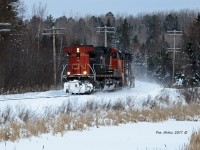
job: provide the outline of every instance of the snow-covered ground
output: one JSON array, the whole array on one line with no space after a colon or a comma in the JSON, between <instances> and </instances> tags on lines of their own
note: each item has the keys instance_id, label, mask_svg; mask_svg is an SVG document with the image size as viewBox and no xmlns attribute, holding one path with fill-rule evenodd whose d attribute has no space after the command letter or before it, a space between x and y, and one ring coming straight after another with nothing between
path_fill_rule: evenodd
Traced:
<instances>
[{"instance_id":1,"label":"snow-covered ground","mask_svg":"<svg viewBox=\"0 0 200 150\"><path fill-rule=\"evenodd\" d=\"M66 132L63 136L59 135L54 136L50 134L43 135L39 137L35 137L30 139L25 139L15 142L0 143L0 149L3 150L44 150L67 150L65 149L74 150L181 150L184 144L188 143L191 135L193 131L199 128L199 122L181 122L169 120L164 122L156 123L145 123L147 122L140 123L136 123L126 124L118 126L109 127L91 128L82 132L78 131L74 131Z\"/></svg>"},{"instance_id":2,"label":"snow-covered ground","mask_svg":"<svg viewBox=\"0 0 200 150\"><path fill-rule=\"evenodd\" d=\"M159 85L155 83L150 83L138 81L136 81L136 83L135 88L124 88L124 89L112 92L97 92L90 95L75 95L67 94L61 90L55 91L39 92L27 93L23 94L5 95L0 95L0 108L3 109L7 107L7 106L12 107L13 107L14 110L16 106L23 106L32 110L35 111L35 110L40 111L44 110L45 107L55 107L60 106L64 103L68 102L69 101L78 105L82 103L84 103L88 101L103 101L107 102L110 101L112 102L120 100L125 100L128 98L130 98L135 101L134 106L138 108L141 108L143 103L148 100L155 100L155 97L159 96L166 97L164 96L169 96L168 101L169 99L169 105L174 104L172 103L177 102L184 103L184 102L183 98L181 98L179 93L177 90L164 88ZM59 96L63 96L64 97L59 97Z\"/></svg>"},{"instance_id":3,"label":"snow-covered ground","mask_svg":"<svg viewBox=\"0 0 200 150\"><path fill-rule=\"evenodd\" d=\"M67 150L65 149L74 150L136 150L173 150L180 150L184 144L188 143L192 132L200 129L199 122L191 122L185 121L181 122L172 120L168 120L160 123L151 123L143 122L123 124L118 126L102 127L98 128L94 127L84 131L74 131L66 132L63 136L59 135L54 136L51 134L46 134L39 137L33 137L29 139L23 139L16 142L0 142L0 150L49 150ZM151 100L158 96L168 96L169 101L168 105L171 105L175 102L179 102L184 103L184 101L177 90L173 89L165 89L157 84L138 81L136 81L136 87L132 89L128 88L113 92L97 92L90 95L77 95L65 94L62 90L21 94L13 95L0 95L0 110L2 110L9 106L16 110L20 106L42 113L45 107L55 107L60 106L64 103L70 101L79 105L91 100L106 101L124 100L128 98L134 99L136 108L141 108L144 101ZM64 97L56 97L61 95Z\"/></svg>"}]
</instances>

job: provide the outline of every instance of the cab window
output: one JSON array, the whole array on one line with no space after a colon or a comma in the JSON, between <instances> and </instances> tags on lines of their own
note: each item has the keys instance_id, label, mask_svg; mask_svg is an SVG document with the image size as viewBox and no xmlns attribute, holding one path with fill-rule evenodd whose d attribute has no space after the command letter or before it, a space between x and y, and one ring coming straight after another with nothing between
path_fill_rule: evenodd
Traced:
<instances>
[{"instance_id":1,"label":"cab window","mask_svg":"<svg viewBox=\"0 0 200 150\"><path fill-rule=\"evenodd\" d=\"M117 53L115 52L112 53L112 58L115 59L117 59Z\"/></svg>"}]
</instances>

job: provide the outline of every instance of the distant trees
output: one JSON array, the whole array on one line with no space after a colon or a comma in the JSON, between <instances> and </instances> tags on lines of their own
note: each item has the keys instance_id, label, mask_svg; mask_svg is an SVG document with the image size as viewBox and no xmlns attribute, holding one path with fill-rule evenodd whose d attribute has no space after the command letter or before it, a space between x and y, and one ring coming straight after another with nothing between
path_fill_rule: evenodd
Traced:
<instances>
[{"instance_id":1,"label":"distant trees","mask_svg":"<svg viewBox=\"0 0 200 150\"><path fill-rule=\"evenodd\" d=\"M63 36L56 36L57 67L57 81L60 81L59 76L62 69L62 65L66 62L66 57L62 51L63 47L72 45L83 44L98 46L104 46L104 34L97 34L97 27L105 27L103 26L114 27L116 29L114 34L108 34L108 46L116 48L122 51L129 52L134 54L135 68L134 72L136 76L143 77L153 78L163 83L167 82L168 78L171 78L172 72L172 57L166 48L169 48L171 43L168 40L166 36L167 31L178 30L183 30L182 56L177 56L176 61L177 72L181 72L198 83L199 82L200 68L200 14L194 11L183 10L179 12L163 12L133 16L115 15L111 12L106 13L105 15L98 16L72 17L62 16L58 18L55 18L51 15L46 15L46 7L41 5L34 7L33 16L27 20L22 20L20 13L21 9L20 2L19 0L0 0L0 23L5 22L11 23L10 32L0 32L0 92L11 91L13 92L17 89L31 90L47 88L48 90L53 85L52 36L42 36L44 29L48 29L53 27L58 28L66 28L62 32Z\"/></svg>"}]
</instances>

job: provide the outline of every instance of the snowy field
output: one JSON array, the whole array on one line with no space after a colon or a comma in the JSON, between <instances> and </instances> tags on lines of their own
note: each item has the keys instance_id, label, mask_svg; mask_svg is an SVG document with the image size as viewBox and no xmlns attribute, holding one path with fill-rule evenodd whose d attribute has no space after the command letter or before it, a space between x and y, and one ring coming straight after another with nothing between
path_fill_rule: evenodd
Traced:
<instances>
[{"instance_id":1,"label":"snowy field","mask_svg":"<svg viewBox=\"0 0 200 150\"><path fill-rule=\"evenodd\" d=\"M184 101L182 97L181 99L179 92L174 89L170 89L164 88L159 85L155 83L150 83L138 81L136 81L136 83L135 88L124 88L124 89L112 92L97 92L90 95L77 95L67 94L61 90L55 91L39 92L27 93L23 94L5 95L0 95L0 108L3 109L7 107L8 106L13 107L14 110L16 106L23 106L32 110L43 111L45 107L55 107L60 106L64 103L68 102L69 101L73 103L77 106L88 101L103 101L107 102L110 101L112 102L120 100L127 100L125 99L130 98L135 101L134 105L138 108L141 108L143 103L148 100L153 100L157 97L159 96L166 97L164 96L169 96L169 102L168 106L178 102L180 103L184 103ZM63 97L58 97L61 96Z\"/></svg>"},{"instance_id":2,"label":"snowy field","mask_svg":"<svg viewBox=\"0 0 200 150\"><path fill-rule=\"evenodd\" d=\"M43 135L40 137L35 137L30 139L26 139L15 142L0 143L0 150L7 150L48 150L180 150L184 145L184 143L188 143L191 135L194 130L198 129L200 123L196 122L179 122L169 120L171 121L167 121L159 123L136 123L110 127L91 128L88 130L80 132L78 131L71 131L66 133L62 136L60 135L52 136L51 134ZM166 130L169 133L165 133ZM175 132L179 130L181 132Z\"/></svg>"},{"instance_id":3,"label":"snowy field","mask_svg":"<svg viewBox=\"0 0 200 150\"><path fill-rule=\"evenodd\" d=\"M0 150L56 150L54 149L63 150L117 150L166 150L180 150L184 145L188 143L192 132L199 130L200 126L199 122L179 121L169 120L158 123L153 123L143 122L123 124L118 126L100 127L94 127L84 131L74 131L66 132L63 136L59 135L54 136L51 134L46 134L39 137L33 137L29 139L23 139L16 142L0 142ZM113 92L99 92L88 95L77 95L65 94L62 90L58 91L52 91L31 93L12 95L0 95L0 109L2 110L9 106L17 110L18 106L23 106L37 112L42 114L45 107L55 107L60 106L64 103L71 101L76 106L91 100L104 101L111 101L124 100L128 98L134 99L136 108L143 108L142 104L149 99L152 100L159 96L169 96L169 101L168 105L173 105L173 103L185 103L177 90L173 89L165 89L157 84L138 81L136 81L136 87L131 89L129 88L125 88L121 90ZM62 95L62 97L58 96Z\"/></svg>"}]
</instances>

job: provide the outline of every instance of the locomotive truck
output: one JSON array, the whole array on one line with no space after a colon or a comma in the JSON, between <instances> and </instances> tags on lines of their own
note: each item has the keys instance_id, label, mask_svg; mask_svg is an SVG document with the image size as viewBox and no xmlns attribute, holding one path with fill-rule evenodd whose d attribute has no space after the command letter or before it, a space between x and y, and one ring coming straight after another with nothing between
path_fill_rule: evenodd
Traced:
<instances>
[{"instance_id":1,"label":"locomotive truck","mask_svg":"<svg viewBox=\"0 0 200 150\"><path fill-rule=\"evenodd\" d=\"M64 48L64 52L68 54L68 62L64 65L63 70L61 74L62 81L64 82L64 91L74 94L83 93L90 93L94 91L101 90L114 90L122 88L123 86L127 86L134 87L134 78L132 70L132 54L128 53L122 52L113 48L103 47L101 46L95 47L91 45L81 45L77 46L72 46Z\"/></svg>"}]
</instances>

